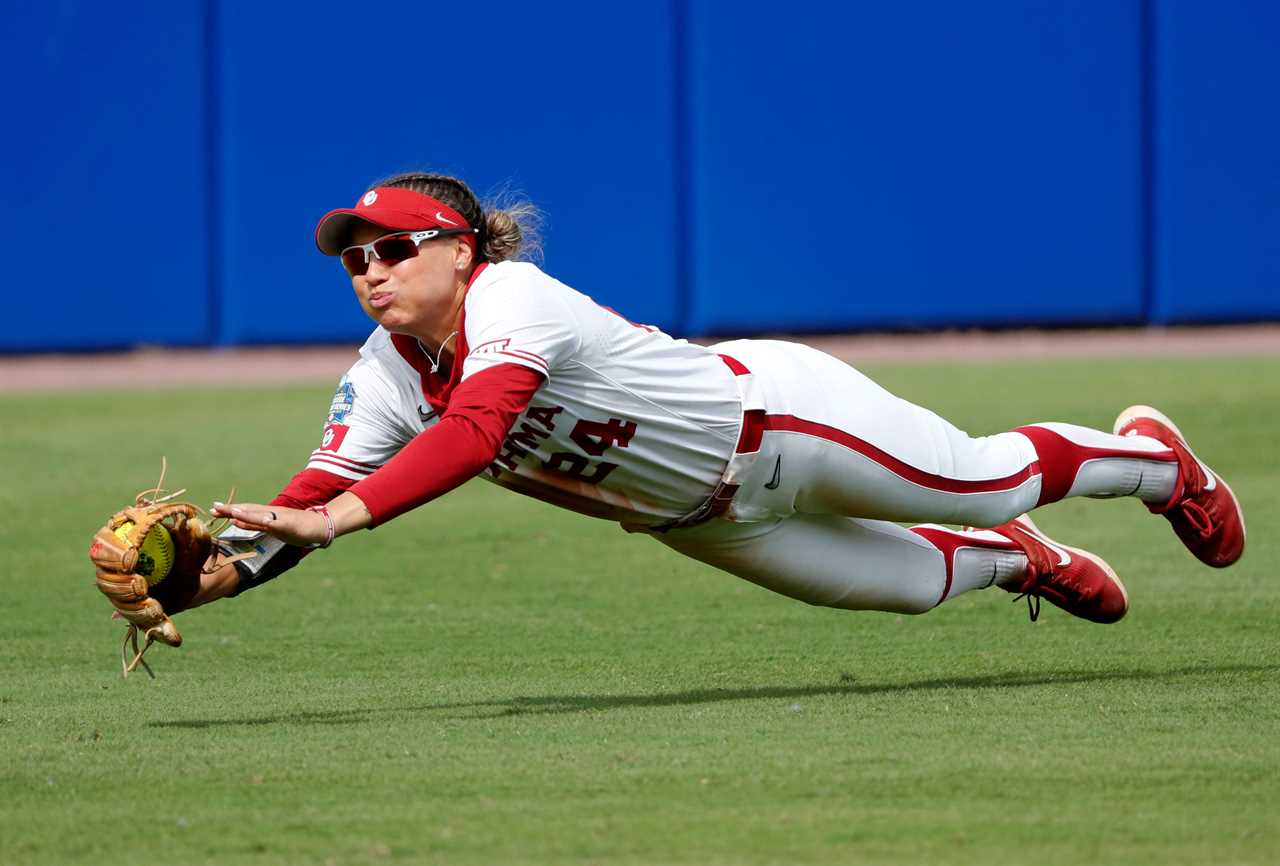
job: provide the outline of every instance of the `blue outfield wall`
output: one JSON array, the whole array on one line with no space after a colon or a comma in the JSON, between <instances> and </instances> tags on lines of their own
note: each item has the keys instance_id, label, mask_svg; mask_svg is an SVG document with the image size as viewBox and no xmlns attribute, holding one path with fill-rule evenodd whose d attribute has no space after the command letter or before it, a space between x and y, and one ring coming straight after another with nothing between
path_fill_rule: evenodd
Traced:
<instances>
[{"instance_id":1,"label":"blue outfield wall","mask_svg":"<svg viewBox=\"0 0 1280 866\"><path fill-rule=\"evenodd\" d=\"M1153 25L1156 75L1155 232L1158 239L1155 262L1156 295L1151 319L1163 323L1280 318L1280 4L1267 0L1217 0L1213 3L1170 0L1156 5Z\"/></svg>"},{"instance_id":2,"label":"blue outfield wall","mask_svg":"<svg viewBox=\"0 0 1280 866\"><path fill-rule=\"evenodd\" d=\"M622 4L545 0L476 6L443 3L418 12L402 4L308 4L304 15L296 5L229 2L221 3L222 91L220 96L225 317L222 339L227 343L362 339L371 326L352 296L349 282L338 264L315 251L312 232L319 217L333 207L350 207L373 180L398 171L426 169L458 174L480 194L504 188L524 193L545 211L545 267L557 277L641 321L678 326L675 179L675 41L671 26L675 1Z\"/></svg>"},{"instance_id":3,"label":"blue outfield wall","mask_svg":"<svg viewBox=\"0 0 1280 866\"><path fill-rule=\"evenodd\" d=\"M696 220L693 331L807 330L972 324L1138 322L1142 316L1139 11L1135 3L998 0L980 3L815 3L803 15L763 2L738 4L730 16L713 0L695 0L691 42Z\"/></svg>"},{"instance_id":4,"label":"blue outfield wall","mask_svg":"<svg viewBox=\"0 0 1280 866\"><path fill-rule=\"evenodd\" d=\"M38 275L11 287L0 351L355 341L370 330L338 265L314 251L312 228L325 209L351 204L373 178L417 167L461 174L482 194L506 186L526 194L546 211L546 270L633 318L682 334L887 328L1216 321L1280 317L1280 114L1271 109L1280 78L1280 6L1260 0L986 0L982 3L805 0L784 8L757 0L663 0L629 5L567 0L497 0L481 8L371 3L354 10L333 0L260 4L229 0L168 4L147 0L122 13L90 4L18 4L0 35L0 66L10 83L0 221L32 251Z\"/></svg>"},{"instance_id":5,"label":"blue outfield wall","mask_svg":"<svg viewBox=\"0 0 1280 866\"><path fill-rule=\"evenodd\" d=\"M119 348L139 344L198 345L214 340L209 278L208 115L205 106L205 21L200 4L145 2L131 5L125 14L112 4L56 2L8 4L0 34L0 74L5 82L5 132L1 135L0 232L22 248L14 256L0 351Z\"/></svg>"}]
</instances>

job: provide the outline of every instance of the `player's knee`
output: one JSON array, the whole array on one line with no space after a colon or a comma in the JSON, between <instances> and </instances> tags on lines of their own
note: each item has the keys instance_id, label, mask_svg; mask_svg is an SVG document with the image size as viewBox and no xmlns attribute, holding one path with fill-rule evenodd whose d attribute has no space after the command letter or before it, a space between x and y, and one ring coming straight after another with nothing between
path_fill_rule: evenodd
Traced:
<instances>
[{"instance_id":1,"label":"player's knee","mask_svg":"<svg viewBox=\"0 0 1280 866\"><path fill-rule=\"evenodd\" d=\"M887 612L912 616L924 614L934 609L937 605L938 599L932 595L927 598L915 598L908 600L904 599L900 603L882 608Z\"/></svg>"},{"instance_id":2,"label":"player's knee","mask_svg":"<svg viewBox=\"0 0 1280 866\"><path fill-rule=\"evenodd\" d=\"M932 592L927 595L919 593L906 594L899 592L890 597L878 594L859 594L832 600L800 599L811 605L853 611L875 611L907 615L917 615L926 613L936 607L938 602L937 594Z\"/></svg>"},{"instance_id":3,"label":"player's knee","mask_svg":"<svg viewBox=\"0 0 1280 866\"><path fill-rule=\"evenodd\" d=\"M1036 499L1023 497L1003 497L983 502L972 502L965 510L961 523L980 528L988 528L1001 525L1025 513L1035 507Z\"/></svg>"}]
</instances>

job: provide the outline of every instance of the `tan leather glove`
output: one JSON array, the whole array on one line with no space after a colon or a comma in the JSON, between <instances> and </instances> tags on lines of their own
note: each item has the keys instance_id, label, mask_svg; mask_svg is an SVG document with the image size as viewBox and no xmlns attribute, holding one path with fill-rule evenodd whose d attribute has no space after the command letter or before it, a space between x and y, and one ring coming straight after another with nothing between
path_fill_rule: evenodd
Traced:
<instances>
[{"instance_id":1,"label":"tan leather glove","mask_svg":"<svg viewBox=\"0 0 1280 866\"><path fill-rule=\"evenodd\" d=\"M161 497L162 490L154 489L138 495L134 506L124 508L112 516L93 536L88 555L95 565L97 586L129 624L122 647L122 666L125 677L140 664L154 676L141 657L155 640L178 648L183 639L170 617L185 608L199 590L201 578L215 550L214 541L196 506L188 502L168 501L183 491ZM152 585L148 585L149 558L142 550L147 535L156 525L168 532L173 544L173 561L168 574ZM126 650L131 641L135 652L131 661L126 657ZM139 631L147 641L139 651L137 641ZM134 524L126 531L116 532L129 523Z\"/></svg>"}]
</instances>

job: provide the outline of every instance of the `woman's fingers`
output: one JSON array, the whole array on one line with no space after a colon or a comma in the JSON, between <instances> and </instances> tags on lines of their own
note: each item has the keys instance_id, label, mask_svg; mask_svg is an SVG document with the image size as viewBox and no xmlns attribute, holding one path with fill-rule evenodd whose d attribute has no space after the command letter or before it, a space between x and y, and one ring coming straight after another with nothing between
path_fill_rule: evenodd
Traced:
<instances>
[{"instance_id":1,"label":"woman's fingers","mask_svg":"<svg viewBox=\"0 0 1280 866\"><path fill-rule=\"evenodd\" d=\"M261 531L270 529L273 524L279 520L279 514L277 509L265 506L239 503L230 505L219 502L214 502L212 512L215 516L230 518L239 528L257 530Z\"/></svg>"},{"instance_id":2,"label":"woman's fingers","mask_svg":"<svg viewBox=\"0 0 1280 866\"><path fill-rule=\"evenodd\" d=\"M288 543L302 546L318 544L324 540L326 528L323 518L312 512L284 507L242 503L230 504L214 502L212 512L215 516L229 518L236 527L249 531L266 532Z\"/></svg>"}]
</instances>

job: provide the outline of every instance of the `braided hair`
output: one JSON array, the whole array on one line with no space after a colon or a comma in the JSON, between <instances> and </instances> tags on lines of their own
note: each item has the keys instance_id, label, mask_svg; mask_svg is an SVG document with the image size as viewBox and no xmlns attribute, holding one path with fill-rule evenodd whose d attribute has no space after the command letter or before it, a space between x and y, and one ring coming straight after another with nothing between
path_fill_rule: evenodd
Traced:
<instances>
[{"instance_id":1,"label":"braided hair","mask_svg":"<svg viewBox=\"0 0 1280 866\"><path fill-rule=\"evenodd\" d=\"M531 202L517 199L505 202L492 202L485 208L464 181L448 175L416 172L393 175L369 186L408 189L434 198L448 205L460 213L472 227L478 228L477 247L479 259L492 263L509 260L538 258L541 252L540 235L542 215Z\"/></svg>"}]
</instances>

